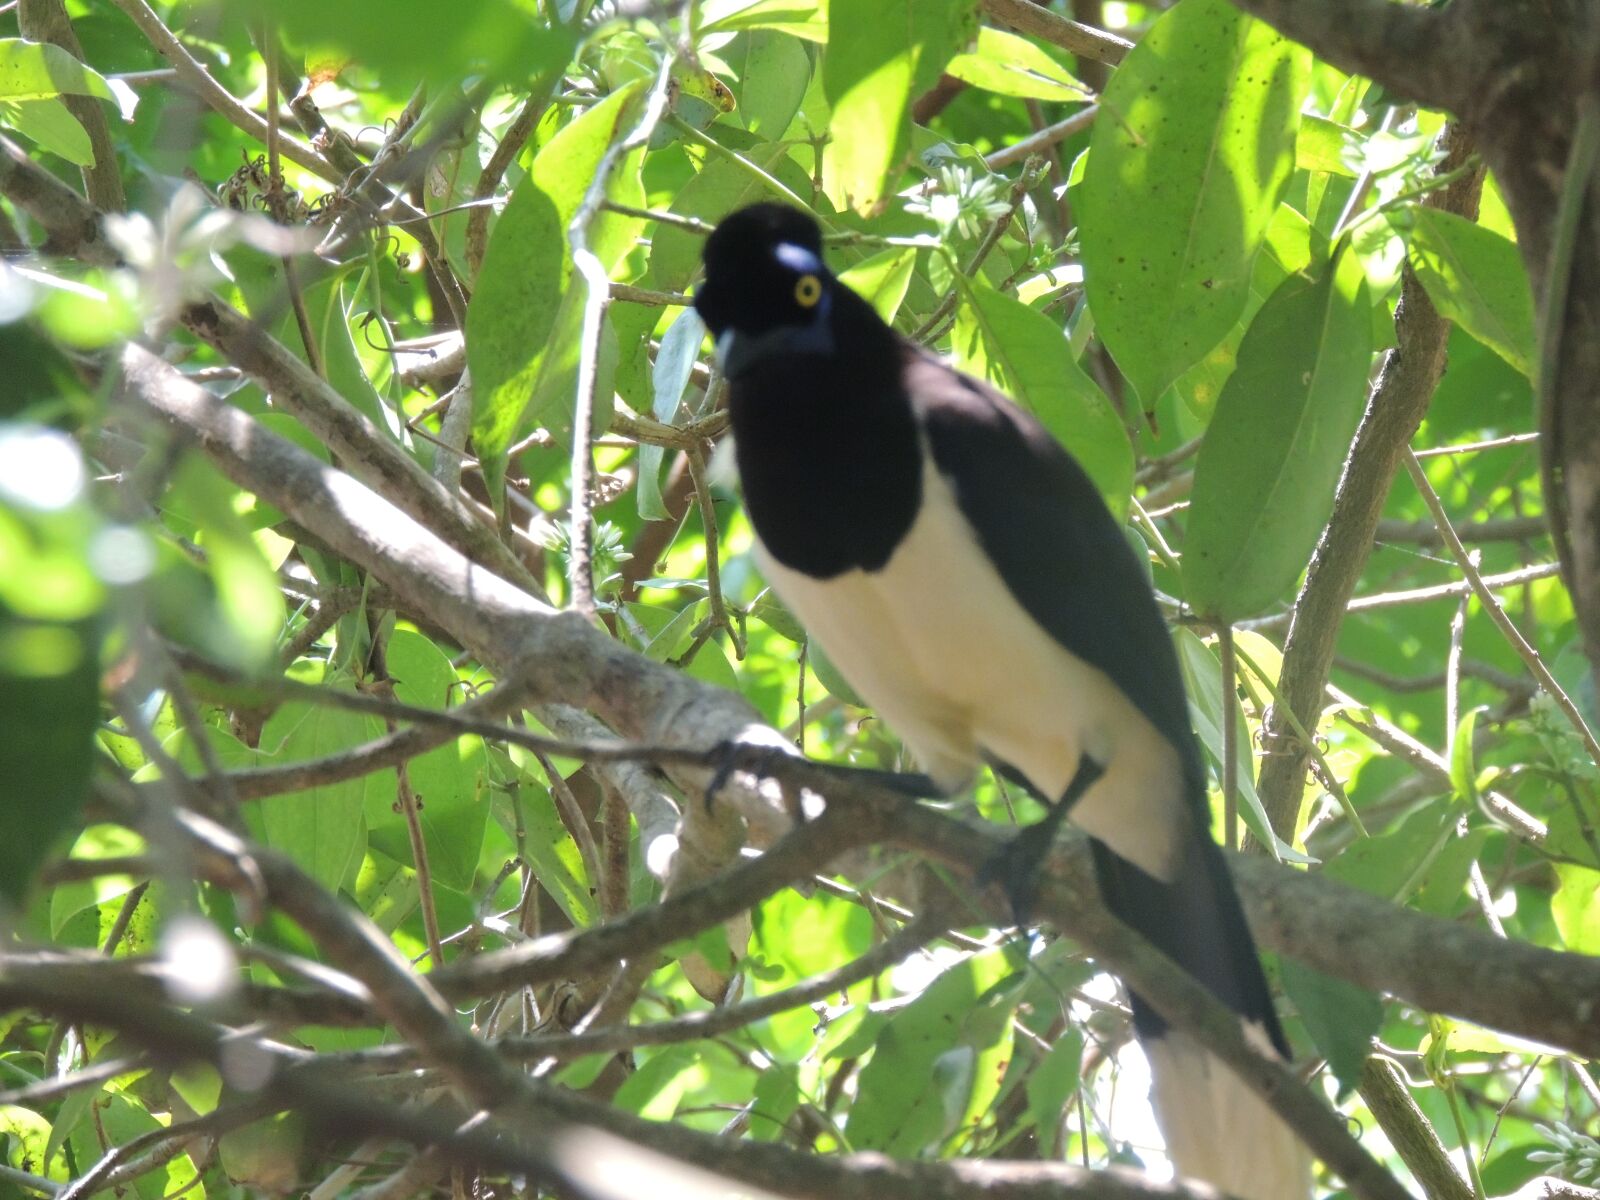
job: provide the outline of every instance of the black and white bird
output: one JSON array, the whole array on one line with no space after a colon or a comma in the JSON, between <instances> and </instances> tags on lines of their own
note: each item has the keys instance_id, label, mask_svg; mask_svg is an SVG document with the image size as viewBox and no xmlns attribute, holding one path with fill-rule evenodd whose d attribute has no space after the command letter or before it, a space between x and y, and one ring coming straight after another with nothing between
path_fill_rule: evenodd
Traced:
<instances>
[{"instance_id":1,"label":"black and white bird","mask_svg":"<svg viewBox=\"0 0 1600 1200\"><path fill-rule=\"evenodd\" d=\"M728 385L735 452L761 571L848 681L898 735L941 789L954 793L987 761L1024 781L1090 835L1101 889L1107 904L1236 1011L1262 1044L1289 1056L1257 955L1218 846L1209 835L1205 776L1175 652L1140 563L1086 473L1034 417L987 384L963 375L899 335L827 269L817 223L794 208L760 203L727 216L707 240L695 307L711 332ZM1196 1041L1169 1027L1135 994L1134 1023L1152 1065L1154 1106L1177 1171L1247 1200L1296 1200L1309 1194L1309 1157L1281 1119ZM1029 880L1014 879L1013 895L1026 894Z\"/></svg>"}]
</instances>

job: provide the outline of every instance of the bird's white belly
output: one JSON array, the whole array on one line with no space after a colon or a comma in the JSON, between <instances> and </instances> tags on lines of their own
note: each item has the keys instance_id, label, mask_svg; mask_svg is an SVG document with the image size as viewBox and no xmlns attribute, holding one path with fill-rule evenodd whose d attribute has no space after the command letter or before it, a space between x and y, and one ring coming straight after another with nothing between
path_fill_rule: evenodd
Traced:
<instances>
[{"instance_id":1,"label":"bird's white belly","mask_svg":"<svg viewBox=\"0 0 1600 1200\"><path fill-rule=\"evenodd\" d=\"M1177 752L1102 672L1068 652L1023 609L985 556L943 476L931 465L925 470L923 503L909 532L881 572L855 571L822 582L780 565L757 543L758 560L768 580L849 682L878 712L940 785L955 791L968 781L985 753L1015 766L1044 796L1060 797L1086 751L1106 772L1072 810L1073 822L1157 878L1170 878L1174 838L1183 821L1182 774Z\"/></svg>"}]
</instances>

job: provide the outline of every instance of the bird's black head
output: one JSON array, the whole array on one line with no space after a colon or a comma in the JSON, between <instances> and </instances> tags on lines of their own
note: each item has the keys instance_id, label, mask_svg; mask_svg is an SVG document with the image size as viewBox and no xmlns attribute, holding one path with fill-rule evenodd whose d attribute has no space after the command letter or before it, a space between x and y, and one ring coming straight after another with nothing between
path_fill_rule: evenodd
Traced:
<instances>
[{"instance_id":1,"label":"bird's black head","mask_svg":"<svg viewBox=\"0 0 1600 1200\"><path fill-rule=\"evenodd\" d=\"M725 218L708 239L704 250L705 280L695 292L695 308L713 334L720 364L732 379L763 358L775 355L830 353L834 348L829 320L837 282L822 261L820 231L813 218L789 206L762 203L743 208Z\"/></svg>"}]
</instances>

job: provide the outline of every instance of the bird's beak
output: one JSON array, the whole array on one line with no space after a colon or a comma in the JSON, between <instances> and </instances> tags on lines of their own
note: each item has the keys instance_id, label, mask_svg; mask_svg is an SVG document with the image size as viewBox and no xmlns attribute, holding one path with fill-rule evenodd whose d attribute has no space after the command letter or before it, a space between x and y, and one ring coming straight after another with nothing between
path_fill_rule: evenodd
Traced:
<instances>
[{"instance_id":1,"label":"bird's beak","mask_svg":"<svg viewBox=\"0 0 1600 1200\"><path fill-rule=\"evenodd\" d=\"M769 350L784 340L783 335L786 331L778 330L763 334L745 334L728 327L716 338L715 353L719 368L728 379L736 378L752 365Z\"/></svg>"}]
</instances>

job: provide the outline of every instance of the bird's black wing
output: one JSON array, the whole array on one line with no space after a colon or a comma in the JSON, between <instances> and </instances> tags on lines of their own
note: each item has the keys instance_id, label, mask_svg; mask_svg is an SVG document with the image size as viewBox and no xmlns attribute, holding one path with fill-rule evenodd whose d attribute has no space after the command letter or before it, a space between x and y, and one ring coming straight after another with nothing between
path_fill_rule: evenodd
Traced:
<instances>
[{"instance_id":1,"label":"bird's black wing","mask_svg":"<svg viewBox=\"0 0 1600 1200\"><path fill-rule=\"evenodd\" d=\"M1088 475L1035 418L997 391L940 363L914 347L907 347L906 381L936 465L952 483L960 507L1009 589L1026 611L1066 650L1102 671L1177 749L1185 772L1183 794L1195 819L1172 880L1159 881L1094 840L1097 875L1109 907L1207 985L1227 1006L1261 1026L1283 1055L1288 1052L1245 920L1219 849L1210 837L1204 777L1176 653L1142 566ZM1135 994L1133 1012L1142 1037L1160 1036L1167 1024Z\"/></svg>"},{"instance_id":2,"label":"bird's black wing","mask_svg":"<svg viewBox=\"0 0 1600 1200\"><path fill-rule=\"evenodd\" d=\"M1034 416L989 386L959 373L914 347L907 347L905 379L937 467L950 480L963 513L1014 597L1038 624L1071 653L1102 671L1177 749L1187 769L1198 777L1199 763L1176 653L1141 564L1090 478Z\"/></svg>"}]
</instances>

